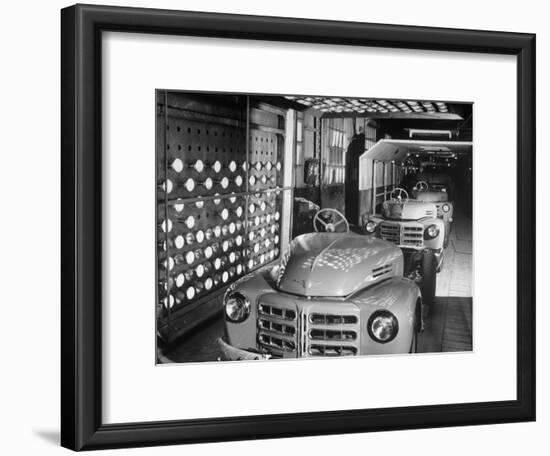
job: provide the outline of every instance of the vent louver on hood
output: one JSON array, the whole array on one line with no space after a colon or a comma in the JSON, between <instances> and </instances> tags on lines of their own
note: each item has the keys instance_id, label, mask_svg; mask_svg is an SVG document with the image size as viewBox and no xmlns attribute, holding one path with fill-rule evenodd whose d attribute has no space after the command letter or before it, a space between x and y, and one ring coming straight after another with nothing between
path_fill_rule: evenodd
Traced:
<instances>
[{"instance_id":1,"label":"vent louver on hood","mask_svg":"<svg viewBox=\"0 0 550 456\"><path fill-rule=\"evenodd\" d=\"M373 278L377 278L389 273L392 271L392 265L393 264L389 263L383 266L375 268L372 270L372 274Z\"/></svg>"}]
</instances>

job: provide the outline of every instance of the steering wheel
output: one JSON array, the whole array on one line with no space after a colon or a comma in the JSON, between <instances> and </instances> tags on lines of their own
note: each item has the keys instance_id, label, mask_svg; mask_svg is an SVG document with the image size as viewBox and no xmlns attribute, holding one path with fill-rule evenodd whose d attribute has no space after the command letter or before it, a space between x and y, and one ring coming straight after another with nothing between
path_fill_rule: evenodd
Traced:
<instances>
[{"instance_id":1,"label":"steering wheel","mask_svg":"<svg viewBox=\"0 0 550 456\"><path fill-rule=\"evenodd\" d=\"M401 202L406 202L410 199L409 198L408 192L404 189L399 187L395 187L390 194L390 198L393 200Z\"/></svg>"},{"instance_id":2,"label":"steering wheel","mask_svg":"<svg viewBox=\"0 0 550 456\"><path fill-rule=\"evenodd\" d=\"M320 210L315 214L313 222L315 232L321 232L318 228L317 222L319 222L324 228L326 232L335 232L336 227L344 223L346 227L346 233L349 232L349 224L346 218L342 213L335 209L329 208L325 208ZM328 213L333 214L337 216L339 220L335 223L331 222L326 222L319 216L324 213Z\"/></svg>"},{"instance_id":3,"label":"steering wheel","mask_svg":"<svg viewBox=\"0 0 550 456\"><path fill-rule=\"evenodd\" d=\"M422 180L417 182L414 187L414 190L419 191L424 191L428 190L429 186L427 182Z\"/></svg>"}]
</instances>

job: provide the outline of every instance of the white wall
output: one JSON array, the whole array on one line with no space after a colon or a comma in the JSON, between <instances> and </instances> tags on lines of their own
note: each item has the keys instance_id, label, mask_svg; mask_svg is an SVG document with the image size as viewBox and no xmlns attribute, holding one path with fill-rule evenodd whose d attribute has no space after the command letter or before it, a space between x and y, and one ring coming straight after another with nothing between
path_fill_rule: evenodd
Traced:
<instances>
[{"instance_id":1,"label":"white wall","mask_svg":"<svg viewBox=\"0 0 550 456\"><path fill-rule=\"evenodd\" d=\"M1 438L0 445L3 454L55 454L64 451L57 446L59 414L59 69L59 9L69 3L60 1L5 2L2 6L2 49L1 58L2 98L0 148L0 180L2 204L1 247L1 301L4 311L0 333L3 364L0 379ZM543 126L548 124L550 96L542 81L549 80L550 31L547 24L549 15L541 1L526 0L522 2L465 0L452 5L436 0L381 2L372 3L343 0L329 3L286 0L263 2L252 0L118 1L122 5L330 19L528 32L537 32L538 160L538 231L547 233L550 223L546 202L550 183L542 184L542 177L550 172L549 160L542 155L549 145ZM542 236L539 240L538 289L538 423L410 431L206 445L131 450L131 454L195 454L199 455L232 454L297 454L314 451L318 454L334 454L342 450L371 454L452 455L476 454L482 449L490 448L493 454L509 455L524 454L529 450L541 455L550 445L550 400L547 392L550 340L545 330L550 318L544 304L550 296L543 288L546 273L542 259L550 254L548 242Z\"/></svg>"}]
</instances>

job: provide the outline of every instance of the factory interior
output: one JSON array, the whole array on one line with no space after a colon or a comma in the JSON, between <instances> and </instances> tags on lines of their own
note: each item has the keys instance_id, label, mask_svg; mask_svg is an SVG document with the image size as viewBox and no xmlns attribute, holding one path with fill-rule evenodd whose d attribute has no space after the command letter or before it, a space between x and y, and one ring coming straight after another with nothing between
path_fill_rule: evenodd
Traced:
<instances>
[{"instance_id":1,"label":"factory interior","mask_svg":"<svg viewBox=\"0 0 550 456\"><path fill-rule=\"evenodd\" d=\"M350 231L366 236L365 225L372 215L379 214L385 202L394 197L394 189L405 189L412 200L412 188L420 181L445 188L453 213L435 282L435 298L424 313L422 330L418 336L416 353L472 351L473 347L472 232L473 168L472 103L435 100L321 96L205 93L156 90L157 271L156 334L158 363L211 362L222 359L218 340L227 332L223 298L240 280L264 268L277 267L297 236L314 231L313 220L320 208L334 209L345 216Z\"/></svg>"}]
</instances>

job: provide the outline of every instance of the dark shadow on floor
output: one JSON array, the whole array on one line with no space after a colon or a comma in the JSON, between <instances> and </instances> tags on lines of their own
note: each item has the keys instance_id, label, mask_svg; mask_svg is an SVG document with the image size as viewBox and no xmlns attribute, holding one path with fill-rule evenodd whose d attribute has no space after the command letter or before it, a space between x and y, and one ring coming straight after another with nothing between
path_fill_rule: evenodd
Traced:
<instances>
[{"instance_id":1,"label":"dark shadow on floor","mask_svg":"<svg viewBox=\"0 0 550 456\"><path fill-rule=\"evenodd\" d=\"M164 355L175 363L188 362L217 361L221 354L216 343L217 339L223 336L224 332L224 320L221 313L217 318L202 326L191 334L183 338L167 350L164 351Z\"/></svg>"},{"instance_id":2,"label":"dark shadow on floor","mask_svg":"<svg viewBox=\"0 0 550 456\"><path fill-rule=\"evenodd\" d=\"M35 430L34 429L33 434L37 436L46 442L52 445L59 446L60 444L60 432L57 430Z\"/></svg>"},{"instance_id":3,"label":"dark shadow on floor","mask_svg":"<svg viewBox=\"0 0 550 456\"><path fill-rule=\"evenodd\" d=\"M435 302L425 320L425 330L419 338L418 345L418 352L423 353L445 352L462 351L472 351L472 298L462 297L436 297Z\"/></svg>"}]
</instances>

